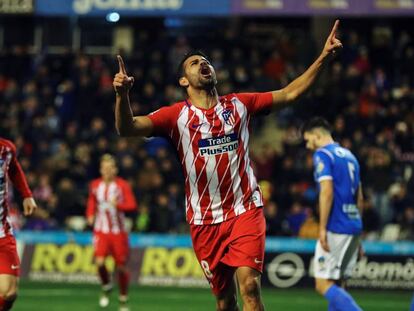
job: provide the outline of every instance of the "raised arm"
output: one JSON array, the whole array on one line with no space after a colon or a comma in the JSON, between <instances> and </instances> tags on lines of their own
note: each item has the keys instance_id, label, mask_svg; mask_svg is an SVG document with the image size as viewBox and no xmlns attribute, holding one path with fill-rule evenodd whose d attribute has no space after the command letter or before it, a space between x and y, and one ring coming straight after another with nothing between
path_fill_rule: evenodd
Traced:
<instances>
[{"instance_id":1,"label":"raised arm","mask_svg":"<svg viewBox=\"0 0 414 311\"><path fill-rule=\"evenodd\" d=\"M334 25L327 39L324 47L322 52L313 64L300 76L293 81L288 85L282 89L278 90L272 92L273 100L273 107L277 107L281 104L286 104L291 102L295 100L305 92L308 90L308 89L314 82L326 61L327 61L329 55L332 55L336 53L336 51L342 48L342 43L336 37L336 32L339 24L339 20L336 20Z\"/></svg>"},{"instance_id":2,"label":"raised arm","mask_svg":"<svg viewBox=\"0 0 414 311\"><path fill-rule=\"evenodd\" d=\"M130 106L129 91L132 87L134 82L134 77L128 77L122 57L118 55L119 71L114 77L113 84L116 93L115 116L115 123L118 134L122 136L148 136L152 133L153 125L150 119L146 116L140 116L134 117Z\"/></svg>"}]
</instances>

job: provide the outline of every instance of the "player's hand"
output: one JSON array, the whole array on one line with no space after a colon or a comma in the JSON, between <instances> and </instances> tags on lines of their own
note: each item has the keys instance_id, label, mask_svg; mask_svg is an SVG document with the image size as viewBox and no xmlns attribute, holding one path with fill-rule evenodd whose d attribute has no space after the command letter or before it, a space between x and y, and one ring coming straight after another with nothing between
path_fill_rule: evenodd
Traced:
<instances>
[{"instance_id":1,"label":"player's hand","mask_svg":"<svg viewBox=\"0 0 414 311\"><path fill-rule=\"evenodd\" d=\"M319 240L322 248L327 252L329 252L330 251L329 246L327 240L327 233L326 229L321 229L319 233Z\"/></svg>"},{"instance_id":2,"label":"player's hand","mask_svg":"<svg viewBox=\"0 0 414 311\"><path fill-rule=\"evenodd\" d=\"M336 32L339 25L339 20L336 20L334 25L327 39L322 53L325 56L331 55L335 55L337 51L339 51L343 46L340 40L336 38Z\"/></svg>"},{"instance_id":3,"label":"player's hand","mask_svg":"<svg viewBox=\"0 0 414 311\"><path fill-rule=\"evenodd\" d=\"M23 205L24 215L27 216L32 215L35 210L37 209L37 205L33 197L28 197L23 200Z\"/></svg>"},{"instance_id":4,"label":"player's hand","mask_svg":"<svg viewBox=\"0 0 414 311\"><path fill-rule=\"evenodd\" d=\"M87 224L90 228L91 227L94 225L94 218L96 217L92 216L88 216L90 217L87 217Z\"/></svg>"},{"instance_id":5,"label":"player's hand","mask_svg":"<svg viewBox=\"0 0 414 311\"><path fill-rule=\"evenodd\" d=\"M117 94L122 95L127 94L128 92L132 87L134 82L134 78L128 76L125 67L122 57L118 54L117 57L119 65L119 70L117 74L115 76L113 82L113 86Z\"/></svg>"},{"instance_id":6,"label":"player's hand","mask_svg":"<svg viewBox=\"0 0 414 311\"><path fill-rule=\"evenodd\" d=\"M112 198L110 201L113 206L116 207L117 207L118 202L117 198Z\"/></svg>"}]
</instances>

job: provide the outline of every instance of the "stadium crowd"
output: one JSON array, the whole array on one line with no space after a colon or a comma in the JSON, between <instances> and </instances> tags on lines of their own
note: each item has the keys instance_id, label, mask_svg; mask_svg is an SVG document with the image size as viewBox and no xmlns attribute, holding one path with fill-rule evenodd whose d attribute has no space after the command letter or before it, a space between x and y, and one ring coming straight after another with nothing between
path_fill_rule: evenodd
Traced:
<instances>
[{"instance_id":1,"label":"stadium crowd","mask_svg":"<svg viewBox=\"0 0 414 311\"><path fill-rule=\"evenodd\" d=\"M251 150L255 171L264 192L268 235L300 236L306 238L317 238L317 191L312 174L312 154L305 150L300 133L301 123L312 115L322 115L332 122L335 139L356 154L361 164L365 201L363 218L365 238L380 239L385 226L398 223L399 239L414 239L414 44L413 33L389 26L370 27L370 32L363 32L363 26L348 29L345 22L340 36L344 46L343 51L325 71L317 86L296 104L269 116L252 120L253 141L261 139ZM0 135L15 142L21 163L40 208L36 215L23 223L17 203L12 203L14 220L17 227L39 230L68 228L67 220L72 216L84 215L89 182L99 175L99 158L105 153L112 153L118 161L120 175L131 183L139 203L139 213L129 215L133 221L132 230L142 232L186 232L183 180L179 165L168 142L162 138L140 139L118 137L114 128L112 79L118 67L114 55L86 55L80 52L55 55L45 52L34 55L28 53L27 47L9 47L0 52ZM279 88L297 76L308 66L318 50L314 40L304 27L289 27L281 23L259 28L257 21L244 21L224 30L217 28L198 36L170 35L166 28L157 32L143 29L138 31L134 51L130 54L123 53L128 73L136 78L131 95L134 114L145 114L182 99L183 94L176 84L176 69L181 56L192 48L200 48L210 56L218 76L220 94L247 91L267 91ZM276 129L269 135L264 129L271 122ZM279 137L279 143L273 143L273 137Z\"/></svg>"}]
</instances>

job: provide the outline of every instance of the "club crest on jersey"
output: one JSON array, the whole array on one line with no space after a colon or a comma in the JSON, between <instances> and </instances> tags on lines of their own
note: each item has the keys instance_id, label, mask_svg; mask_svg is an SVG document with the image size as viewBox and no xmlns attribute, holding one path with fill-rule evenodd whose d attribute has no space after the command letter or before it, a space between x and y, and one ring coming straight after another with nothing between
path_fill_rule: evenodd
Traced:
<instances>
[{"instance_id":1,"label":"club crest on jersey","mask_svg":"<svg viewBox=\"0 0 414 311\"><path fill-rule=\"evenodd\" d=\"M231 110L229 109L227 109L222 112L222 116L224 120L227 125L233 126L235 122L235 119Z\"/></svg>"},{"instance_id":2,"label":"club crest on jersey","mask_svg":"<svg viewBox=\"0 0 414 311\"><path fill-rule=\"evenodd\" d=\"M317 172L318 174L322 173L323 169L324 171L324 166L323 162L319 162L317 165Z\"/></svg>"}]
</instances>

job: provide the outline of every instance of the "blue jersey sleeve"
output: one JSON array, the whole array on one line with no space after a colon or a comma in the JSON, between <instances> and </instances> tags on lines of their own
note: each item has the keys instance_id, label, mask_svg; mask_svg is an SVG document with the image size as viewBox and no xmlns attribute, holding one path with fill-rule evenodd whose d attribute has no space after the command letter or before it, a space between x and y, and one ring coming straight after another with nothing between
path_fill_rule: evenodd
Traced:
<instances>
[{"instance_id":1,"label":"blue jersey sleeve","mask_svg":"<svg viewBox=\"0 0 414 311\"><path fill-rule=\"evenodd\" d=\"M317 182L321 182L323 180L332 180L333 178L332 171L332 167L333 161L329 156L329 155L321 151L316 151L313 157L314 167L314 175L315 179Z\"/></svg>"}]
</instances>

